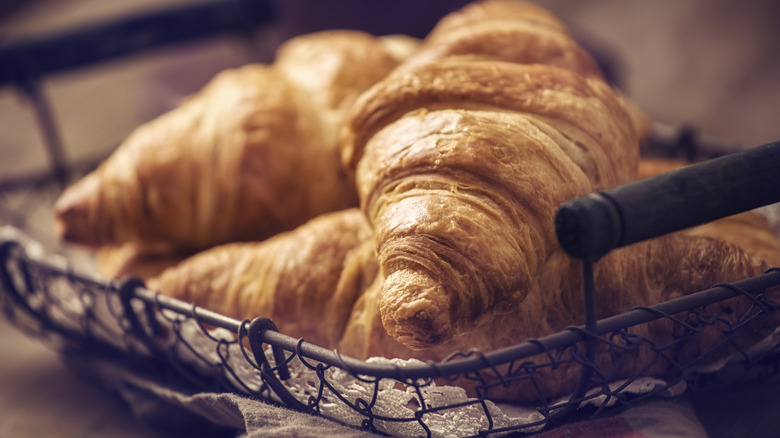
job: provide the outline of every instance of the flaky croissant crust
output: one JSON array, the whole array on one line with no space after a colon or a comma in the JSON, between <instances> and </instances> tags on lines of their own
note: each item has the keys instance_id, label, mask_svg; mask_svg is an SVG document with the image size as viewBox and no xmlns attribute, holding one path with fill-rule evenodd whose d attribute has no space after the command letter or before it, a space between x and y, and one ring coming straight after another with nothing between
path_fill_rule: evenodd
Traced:
<instances>
[{"instance_id":1,"label":"flaky croissant crust","mask_svg":"<svg viewBox=\"0 0 780 438\"><path fill-rule=\"evenodd\" d=\"M520 300L534 288L533 280L556 243L552 226L555 209L563 201L630 180L636 167L638 141L624 104L605 83L556 67L453 58L394 72L359 98L344 138L342 153L344 163L353 167L361 206L375 229L380 264L386 278L381 306L386 329L401 341L422 349L491 318L489 311L502 311L506 301Z\"/></svg>"},{"instance_id":2,"label":"flaky croissant crust","mask_svg":"<svg viewBox=\"0 0 780 438\"><path fill-rule=\"evenodd\" d=\"M531 3L511 0L489 0L475 2L445 16L436 25L413 56L402 65L401 69L454 57L466 57L476 60L491 60L527 64L541 64L554 66L576 72L586 77L601 78L602 72L590 54L579 45L562 22L547 10Z\"/></svg>"},{"instance_id":3,"label":"flaky croissant crust","mask_svg":"<svg viewBox=\"0 0 780 438\"><path fill-rule=\"evenodd\" d=\"M422 108L430 111L443 108L468 109L492 108L499 110L526 112L540 116L577 122L577 126L593 139L606 141L613 148L631 148L635 134L624 104L609 86L599 80L592 80L566 70L542 65L526 65L492 61L477 61L459 58L451 58L446 60L397 71L364 93L353 108L349 123L342 135L342 161L349 168L355 168L362 155L366 143L381 127L408 112ZM637 152L616 167L619 173L627 167L631 169L638 156ZM616 119L610 120L594 110L581 110L580 106L601 106L600 111L608 113Z\"/></svg>"},{"instance_id":4,"label":"flaky croissant crust","mask_svg":"<svg viewBox=\"0 0 780 438\"><path fill-rule=\"evenodd\" d=\"M237 242L220 245L194 255L148 279L148 287L166 294L236 318L250 320L258 316L268 317L275 321L280 331L291 336L302 337L321 346L335 346L341 338L354 304L358 297L376 277L377 267L370 228L363 215L358 209L349 209L321 215L292 230L259 242Z\"/></svg>"},{"instance_id":5,"label":"flaky croissant crust","mask_svg":"<svg viewBox=\"0 0 780 438\"><path fill-rule=\"evenodd\" d=\"M295 37L281 46L273 64L251 64L221 72L203 88L171 111L137 128L100 168L67 190L55 206L59 235L66 240L92 246L115 245L130 242L141 248L157 248L158 252L198 250L229 241L262 239L296 226L321 213L351 207L357 203L353 185L339 165L338 134L347 109L362 91L383 77L416 47L414 40L392 41L360 32L331 30Z\"/></svg>"}]
</instances>

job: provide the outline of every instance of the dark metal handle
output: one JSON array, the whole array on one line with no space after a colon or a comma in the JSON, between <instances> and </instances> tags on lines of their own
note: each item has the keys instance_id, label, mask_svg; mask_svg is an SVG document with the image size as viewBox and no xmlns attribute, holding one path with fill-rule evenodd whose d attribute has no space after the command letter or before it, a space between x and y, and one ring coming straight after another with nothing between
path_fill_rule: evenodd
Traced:
<instances>
[{"instance_id":1,"label":"dark metal handle","mask_svg":"<svg viewBox=\"0 0 780 438\"><path fill-rule=\"evenodd\" d=\"M606 191L581 197L562 204L556 214L555 223L557 238L565 252L575 258L596 260L613 249L697 225L780 201L780 142L774 142L617 187Z\"/></svg>"},{"instance_id":2,"label":"dark metal handle","mask_svg":"<svg viewBox=\"0 0 780 438\"><path fill-rule=\"evenodd\" d=\"M29 76L40 76L140 51L146 49L229 31L247 30L259 25L270 23L274 14L272 2L268 0L210 0L205 2L163 9L50 35L34 36L0 41L0 85L20 81Z\"/></svg>"}]
</instances>

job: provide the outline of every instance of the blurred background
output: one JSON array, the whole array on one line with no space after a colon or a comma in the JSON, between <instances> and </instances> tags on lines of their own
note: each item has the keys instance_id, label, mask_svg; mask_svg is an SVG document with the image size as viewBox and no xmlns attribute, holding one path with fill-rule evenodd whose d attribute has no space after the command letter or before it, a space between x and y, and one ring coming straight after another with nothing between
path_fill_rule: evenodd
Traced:
<instances>
[{"instance_id":1,"label":"blurred background","mask_svg":"<svg viewBox=\"0 0 780 438\"><path fill-rule=\"evenodd\" d=\"M603 64L611 79L657 122L673 126L690 126L702 135L736 149L780 140L780 25L780 2L765 0L742 2L715 0L705 2L594 0L537 0L568 24L573 33ZM251 62L270 62L279 43L296 34L335 28L363 29L379 35L401 33L423 37L440 17L468 2L464 1L394 1L390 2L289 0L278 1L273 22L254 27L249 23L236 32L223 33L46 75L31 84L50 109L66 166L87 167L107 156L132 129L174 107L182 98L203 86L217 71ZM158 433L135 421L125 404L76 377L58 361L56 354L18 334L0 317L0 351L9 352L0 361L0 436L152 436ZM35 111L35 103L18 81L0 82L0 224L21 226L37 239L54 246L49 209L59 186L31 183L51 172L52 160ZM205 0L0 0L0 51L31 38L68 32L164 8L202 4ZM756 398L754 391L743 398L709 400L723 411ZM722 430L718 414L701 414L712 430ZM0 73L19 67L0 57Z\"/></svg>"},{"instance_id":2,"label":"blurred background","mask_svg":"<svg viewBox=\"0 0 780 438\"><path fill-rule=\"evenodd\" d=\"M656 121L674 124L689 124L702 133L746 146L755 146L780 138L776 107L780 99L780 62L776 59L780 37L776 19L780 14L780 3L769 1L733 2L722 0L704 2L595 0L587 2L567 0L538 0L567 23L578 38L608 66L612 79ZM391 2L288 0L278 3L275 22L240 34L225 34L148 51L48 76L41 86L55 113L67 160L74 162L105 156L133 127L173 107L182 96L197 90L219 70L255 61L271 62L276 45L293 35L328 28L358 28L378 34L405 33L423 37L440 16L468 2L462 0L425 2L401 0ZM30 35L50 34L160 8L195 3L191 0L117 0L109 2L94 0L5 0L0 11L0 44ZM4 129L0 141L0 181L47 169L46 156L31 108L15 87L4 84L0 90L0 121Z\"/></svg>"}]
</instances>

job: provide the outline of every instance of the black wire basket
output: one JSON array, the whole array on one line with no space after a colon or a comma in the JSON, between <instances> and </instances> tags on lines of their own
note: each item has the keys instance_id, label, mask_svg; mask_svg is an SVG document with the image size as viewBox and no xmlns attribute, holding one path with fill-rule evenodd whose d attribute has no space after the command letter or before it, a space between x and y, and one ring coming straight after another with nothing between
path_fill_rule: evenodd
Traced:
<instances>
[{"instance_id":1,"label":"black wire basket","mask_svg":"<svg viewBox=\"0 0 780 438\"><path fill-rule=\"evenodd\" d=\"M146 289L140 280L109 281L75 271L64 257L52 255L14 228L6 227L0 245L0 280L3 291L0 305L7 318L30 335L52 342L63 352L112 361L129 370L157 377L161 381L182 380L196 390L243 394L364 429L402 436L484 436L538 431L561 423L577 412L594 418L613 405L624 405L654 397L675 396L687 387L712 385L720 371L737 369L739 379L774 377L780 366L780 333L776 329L761 342L746 344L739 334L778 316L777 296L764 293L780 287L780 269L772 268L760 276L717 286L678 299L646 307L536 339L529 339L507 349L484 353L476 349L455 353L440 363L378 359L361 361L279 333L268 318L238 321ZM554 379L557 373L571 372L573 366L580 377L575 393L559 399L546 398L539 382L545 372ZM692 342L706 330L717 330L721 337L710 350L682 362L672 353L678 344ZM490 399L497 387L537 388L538 402L522 406L494 403ZM638 326L660 320L675 327L675 341L663 345L635 333ZM616 378L616 369L633 354L653 352L632 375ZM734 299L748 302L744 315L720 316L718 303ZM476 395L447 383L460 375L474 382ZM595 350L608 350L612 360L608 366L594 363ZM704 366L708 355L718 355L725 349L731 352L717 363ZM667 372L660 376L647 372L660 363ZM583 272L587 278L590 262L583 262Z\"/></svg>"}]
</instances>

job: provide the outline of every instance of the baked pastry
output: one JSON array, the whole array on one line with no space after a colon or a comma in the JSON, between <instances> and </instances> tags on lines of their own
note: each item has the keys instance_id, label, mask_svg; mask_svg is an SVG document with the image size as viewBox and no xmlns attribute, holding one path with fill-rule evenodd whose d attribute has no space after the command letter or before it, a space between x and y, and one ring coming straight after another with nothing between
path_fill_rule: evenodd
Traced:
<instances>
[{"instance_id":1,"label":"baked pastry","mask_svg":"<svg viewBox=\"0 0 780 438\"><path fill-rule=\"evenodd\" d=\"M401 68L413 68L419 65L460 56L473 60L490 60L526 64L543 64L570 70L586 77L603 78L602 71L589 53L577 43L564 23L546 9L529 2L510 0L483 0L472 3L443 17L425 38L420 46Z\"/></svg>"},{"instance_id":2,"label":"baked pastry","mask_svg":"<svg viewBox=\"0 0 780 438\"><path fill-rule=\"evenodd\" d=\"M399 44L356 31L327 31L294 38L280 47L273 65L253 64L221 72L201 90L172 111L137 128L99 168L68 189L55 205L58 234L67 241L92 246L108 246L131 242L145 251L164 253L191 252L229 241L262 239L297 226L320 213L346 208L357 204L353 186L339 166L338 133L345 111L359 94L394 68L408 53L397 49Z\"/></svg>"},{"instance_id":3,"label":"baked pastry","mask_svg":"<svg viewBox=\"0 0 780 438\"><path fill-rule=\"evenodd\" d=\"M631 180L638 155L638 140L623 105L607 85L566 70L542 65L524 65L495 61L444 60L392 75L362 96L350 124L346 144L346 161L354 166L360 202L375 229L380 263L386 278L381 306L386 330L398 340L414 348L428 347L483 323L487 312L502 311L507 303L522 300L534 287L535 278L557 244L552 221L557 207L566 200Z\"/></svg>"},{"instance_id":4,"label":"baked pastry","mask_svg":"<svg viewBox=\"0 0 780 438\"><path fill-rule=\"evenodd\" d=\"M104 278L115 279L131 276L144 280L158 275L167 268L174 266L192 254L184 252L178 253L159 252L146 248L138 247L135 242L128 242L121 245L104 246L96 248L92 251L91 257L96 273Z\"/></svg>"},{"instance_id":5,"label":"baked pastry","mask_svg":"<svg viewBox=\"0 0 780 438\"><path fill-rule=\"evenodd\" d=\"M217 246L194 255L147 281L149 287L162 293L238 319L252 319L259 316L270 317L282 333L303 338L319 345L333 347L338 343L355 302L371 282L376 278L377 266L371 230L361 211L354 208L324 214L291 231L283 232L261 242L235 242Z\"/></svg>"},{"instance_id":6,"label":"baked pastry","mask_svg":"<svg viewBox=\"0 0 780 438\"><path fill-rule=\"evenodd\" d=\"M425 361L442 361L456 352L468 353L476 349L486 353L556 333L570 327L584 324L580 271L562 251L555 251L545 264L545 268L537 281L539 288L524 298L507 306L505 311L493 313L491 320L430 348L412 349L390 337L384 329L380 315L382 286L379 281L368 288L355 305L338 349L342 354L360 358L379 356L388 357L414 358ZM738 248L720 240L677 233L612 251L595 264L596 297L598 317L603 318L627 312L637 306L652 305L708 288L717 283L736 281L760 274L767 266ZM606 383L633 376L666 377L717 363L745 351L775 331L780 321L776 311L752 322L729 338L730 331L758 310L750 299L742 297L719 302L706 308L703 315L718 315L714 325L700 327L695 313L674 315L626 329L622 334L598 341L594 367L594 380ZM488 367L480 372L481 381L471 374L440 382L462 386L472 395L481 394L490 400L529 403L554 400L573 392L580 377L583 345L578 350L552 351L509 363L493 364L498 375ZM774 302L780 301L780 287L768 292ZM507 377L517 378L511 385L506 385ZM686 325L697 329L685 331Z\"/></svg>"},{"instance_id":7,"label":"baked pastry","mask_svg":"<svg viewBox=\"0 0 780 438\"><path fill-rule=\"evenodd\" d=\"M579 268L560 250L554 251L537 281L539 288L534 293L507 305L507 311L494 313L492 320L428 349L411 349L392 338L383 328L379 305L384 278L379 270L372 231L363 213L356 208L324 214L291 231L280 234L261 242L231 243L211 248L187 259L146 282L151 289L234 318L250 320L259 316L270 317L283 333L356 358L389 357L442 361L456 351L466 352L476 348L485 353L558 332L566 327L584 324ZM710 287L715 283L737 281L760 273L767 265L734 245L714 238L677 233L612 251L594 265L599 318L621 313L640 305L651 305ZM710 350L697 365L707 365L734 354L734 343L744 350L776 329L777 316L754 321L718 350L728 334L724 326L736 327L744 315L749 313L753 302L743 297L717 303L707 310L718 314L722 325L707 327L691 339L681 338L681 326L664 318L626 330L626 336L611 339L619 347L610 349L604 341L598 345L597 370L609 380L631 376L643 369L643 375L663 376ZM568 355L557 358L563 363L554 370L544 365L549 358L544 354L529 359L542 366L533 370L533 377L507 387L491 372L483 372L484 384L492 387L485 395L495 401L531 402L565 395L574 389L581 369ZM474 395L480 382L463 375L454 381L442 380L441 384L458 384ZM643 343L632 347L631 342L643 338L649 339L662 353ZM496 367L501 373L510 374L506 364ZM523 367L513 368L522 377ZM696 323L679 316L682 321Z\"/></svg>"},{"instance_id":8,"label":"baked pastry","mask_svg":"<svg viewBox=\"0 0 780 438\"><path fill-rule=\"evenodd\" d=\"M411 58L360 97L344 130L341 159L354 172L361 205L375 229L380 265L386 278L381 303L384 327L397 340L413 348L426 348L489 321L490 315L530 293L540 268L557 244L551 221L558 205L568 199L630 181L636 166L640 138L633 115L620 95L605 83L594 60L575 42L562 23L546 11L529 3L497 0L474 3L442 19Z\"/></svg>"},{"instance_id":9,"label":"baked pastry","mask_svg":"<svg viewBox=\"0 0 780 438\"><path fill-rule=\"evenodd\" d=\"M533 3L513 0L483 0L474 2L443 17L426 37L422 44L400 68L413 68L421 64L452 58L466 58L474 60L486 60L503 61L524 64L542 64L563 68L591 78L605 78L594 58L576 41L564 22L547 10ZM615 94L621 95L639 137L644 140L650 136L652 126L650 120L638 106L616 89Z\"/></svg>"}]
</instances>

